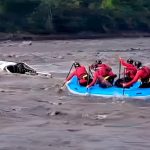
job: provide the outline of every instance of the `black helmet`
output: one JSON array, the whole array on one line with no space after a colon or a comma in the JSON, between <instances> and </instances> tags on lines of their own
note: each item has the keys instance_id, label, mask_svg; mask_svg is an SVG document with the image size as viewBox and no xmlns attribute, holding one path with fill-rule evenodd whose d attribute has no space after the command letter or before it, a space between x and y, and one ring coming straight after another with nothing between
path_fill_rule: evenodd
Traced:
<instances>
[{"instance_id":1,"label":"black helmet","mask_svg":"<svg viewBox=\"0 0 150 150\"><path fill-rule=\"evenodd\" d=\"M134 65L138 68L140 68L142 65L143 64L139 61L135 61Z\"/></svg>"},{"instance_id":2,"label":"black helmet","mask_svg":"<svg viewBox=\"0 0 150 150\"><path fill-rule=\"evenodd\" d=\"M76 67L80 67L80 64L78 62L74 62L74 66Z\"/></svg>"},{"instance_id":3,"label":"black helmet","mask_svg":"<svg viewBox=\"0 0 150 150\"><path fill-rule=\"evenodd\" d=\"M96 64L102 64L102 61L100 60L96 60Z\"/></svg>"},{"instance_id":4,"label":"black helmet","mask_svg":"<svg viewBox=\"0 0 150 150\"><path fill-rule=\"evenodd\" d=\"M127 61L127 63L132 64L133 64L134 60L133 62L133 59L129 58Z\"/></svg>"}]
</instances>

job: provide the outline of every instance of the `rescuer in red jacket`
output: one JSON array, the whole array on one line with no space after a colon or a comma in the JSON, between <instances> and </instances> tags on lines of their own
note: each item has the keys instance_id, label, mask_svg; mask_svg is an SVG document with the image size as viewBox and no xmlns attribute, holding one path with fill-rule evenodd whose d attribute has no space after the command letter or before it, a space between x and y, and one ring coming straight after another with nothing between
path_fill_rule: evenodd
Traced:
<instances>
[{"instance_id":1,"label":"rescuer in red jacket","mask_svg":"<svg viewBox=\"0 0 150 150\"><path fill-rule=\"evenodd\" d=\"M96 62L98 63L94 65L96 66L92 65L91 66L90 68L93 68L95 70L93 80L87 87L88 88L94 85L98 80L98 84L99 83L101 87L107 87L112 86L114 79L117 75L112 72L112 68L109 66L105 64L102 64L102 61L100 60Z\"/></svg>"},{"instance_id":2,"label":"rescuer in red jacket","mask_svg":"<svg viewBox=\"0 0 150 150\"><path fill-rule=\"evenodd\" d=\"M130 57L127 61L123 60L125 59L119 58L120 63L123 67L124 65L125 70L124 71L124 77L122 78L120 78L115 81L115 85L118 87L122 87L122 83L124 82L128 82L132 80L134 77L137 71L137 67L132 63L134 62L132 58L131 60Z\"/></svg>"},{"instance_id":3,"label":"rescuer in red jacket","mask_svg":"<svg viewBox=\"0 0 150 150\"><path fill-rule=\"evenodd\" d=\"M121 64L121 65L125 67L125 76L130 79L133 79L137 71L137 67L132 63L134 62L132 58L131 60L130 57L127 61L123 60L125 59L119 58L119 60Z\"/></svg>"},{"instance_id":4,"label":"rescuer in red jacket","mask_svg":"<svg viewBox=\"0 0 150 150\"><path fill-rule=\"evenodd\" d=\"M99 69L100 67L104 67L110 70L112 70L111 67L106 64L102 63L102 61L100 60L96 60L95 63L94 63L90 66L90 70L91 69L95 71Z\"/></svg>"},{"instance_id":5,"label":"rescuer in red jacket","mask_svg":"<svg viewBox=\"0 0 150 150\"><path fill-rule=\"evenodd\" d=\"M140 87L143 88L150 87L150 68L146 66L143 66L142 68L142 63L138 61L134 63L136 64L134 65L138 68L137 72L135 76L131 81L126 83L122 83L123 87L130 87L131 86L140 79L142 83Z\"/></svg>"},{"instance_id":6,"label":"rescuer in red jacket","mask_svg":"<svg viewBox=\"0 0 150 150\"><path fill-rule=\"evenodd\" d=\"M92 81L91 80L90 77L89 77L85 67L80 65L78 62L75 62L74 65L75 69L67 78L65 82L69 81L73 76L77 76L78 79L81 86L87 86L88 82Z\"/></svg>"}]
</instances>

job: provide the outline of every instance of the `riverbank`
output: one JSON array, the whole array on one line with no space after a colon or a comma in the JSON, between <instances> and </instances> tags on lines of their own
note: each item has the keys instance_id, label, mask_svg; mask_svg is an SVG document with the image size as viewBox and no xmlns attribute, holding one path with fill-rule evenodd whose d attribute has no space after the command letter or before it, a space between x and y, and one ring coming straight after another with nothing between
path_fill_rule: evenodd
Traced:
<instances>
[{"instance_id":1,"label":"riverbank","mask_svg":"<svg viewBox=\"0 0 150 150\"><path fill-rule=\"evenodd\" d=\"M13 41L20 40L31 40L35 41L46 40L68 40L85 39L93 39L110 38L128 38L145 37L150 37L150 33L146 32L129 32L113 33L105 33L107 34L101 33L88 33L84 32L86 33L70 34L39 34L41 35L26 33L0 33L0 39L1 41L6 40L15 40Z\"/></svg>"}]
</instances>

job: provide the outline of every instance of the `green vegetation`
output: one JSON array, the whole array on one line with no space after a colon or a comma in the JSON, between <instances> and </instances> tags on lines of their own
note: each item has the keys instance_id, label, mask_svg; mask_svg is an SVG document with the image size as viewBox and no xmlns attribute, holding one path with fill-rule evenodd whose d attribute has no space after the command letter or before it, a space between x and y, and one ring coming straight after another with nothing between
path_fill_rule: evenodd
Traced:
<instances>
[{"instance_id":1,"label":"green vegetation","mask_svg":"<svg viewBox=\"0 0 150 150\"><path fill-rule=\"evenodd\" d=\"M27 32L39 34L62 33L74 33L85 32L108 33L112 33L130 31L141 31L150 32L150 0L0 0L0 32Z\"/></svg>"}]
</instances>

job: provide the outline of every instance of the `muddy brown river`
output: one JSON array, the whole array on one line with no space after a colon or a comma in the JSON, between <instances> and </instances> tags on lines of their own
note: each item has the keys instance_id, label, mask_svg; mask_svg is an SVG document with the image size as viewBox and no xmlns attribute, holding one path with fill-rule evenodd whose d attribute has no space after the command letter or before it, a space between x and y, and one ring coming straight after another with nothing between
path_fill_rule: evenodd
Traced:
<instances>
[{"instance_id":1,"label":"muddy brown river","mask_svg":"<svg viewBox=\"0 0 150 150\"><path fill-rule=\"evenodd\" d=\"M139 38L102 39L92 40L66 40L36 41L29 42L21 41L0 41L0 60L20 62L25 62L30 65L38 71L52 74L52 78L45 76L36 76L16 74L9 74L4 72L0 72L0 150L150 150L150 131L150 99L142 100L131 99L107 98L87 96L80 96L71 94L65 87L61 93L59 89L63 82L70 68L73 61L78 61L86 66L92 63L97 59L102 59L102 61L111 65L114 71L118 74L119 67L118 58L121 57L125 59L130 58L137 60L141 60L143 64L150 65L150 38L144 38Z\"/></svg>"}]
</instances>

